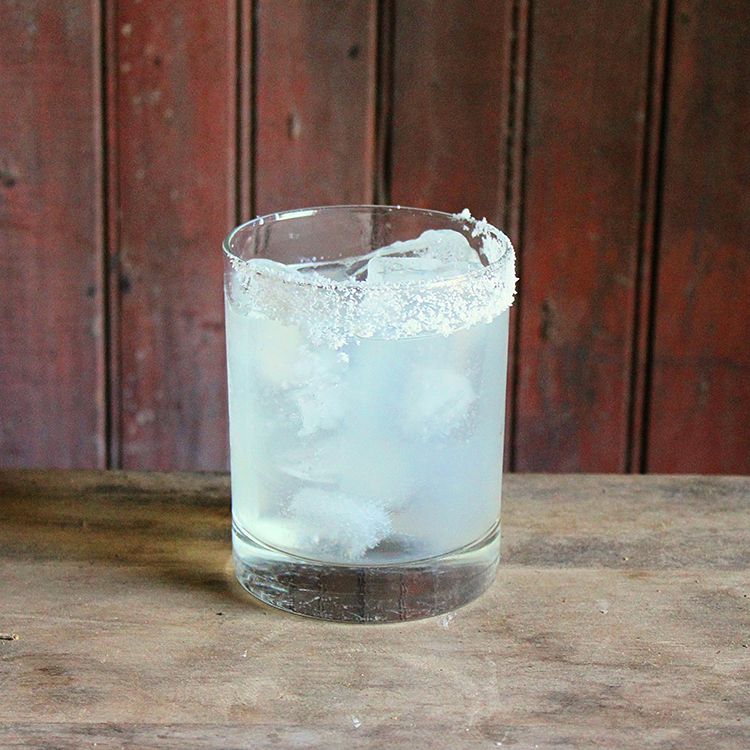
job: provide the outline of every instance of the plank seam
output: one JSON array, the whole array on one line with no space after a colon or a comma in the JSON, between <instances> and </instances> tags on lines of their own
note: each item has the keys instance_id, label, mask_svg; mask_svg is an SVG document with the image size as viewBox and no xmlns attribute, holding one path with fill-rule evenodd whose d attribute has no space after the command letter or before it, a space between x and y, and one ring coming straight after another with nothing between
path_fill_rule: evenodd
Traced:
<instances>
[{"instance_id":1,"label":"plank seam","mask_svg":"<svg viewBox=\"0 0 750 750\"><path fill-rule=\"evenodd\" d=\"M247 151L250 163L247 165L249 192L247 197L249 217L257 215L257 174L258 152L258 79L259 39L259 0L250 0L249 5L250 14L249 21L251 27L249 37L251 49L247 52L250 66L248 99L249 109L248 135L249 145Z\"/></svg>"},{"instance_id":2,"label":"plank seam","mask_svg":"<svg viewBox=\"0 0 750 750\"><path fill-rule=\"evenodd\" d=\"M522 242L524 222L525 184L528 149L527 130L530 102L530 74L531 68L533 0L514 0L511 69L512 73L509 113L509 172L506 197L508 227L515 241L516 257L516 276L522 278ZM515 471L517 462L517 427L519 406L518 387L520 376L520 332L522 309L522 298L519 281L519 292L514 303L515 310L511 335L513 340L512 365L509 377L512 399L508 429L508 459L509 471Z\"/></svg>"},{"instance_id":3,"label":"plank seam","mask_svg":"<svg viewBox=\"0 0 750 750\"><path fill-rule=\"evenodd\" d=\"M651 244L649 271L650 282L646 297L647 303L644 307L646 320L641 324L644 338L643 396L640 412L641 429L639 443L639 461L638 468L640 473L648 473L648 461L649 420L653 382L653 361L655 338L656 309L658 301L658 279L666 145L668 136L670 73L669 64L672 54L674 4L673 0L663 0L664 4L662 78L658 85L661 106L657 123L658 145L655 167L653 194L653 223L648 238Z\"/></svg>"},{"instance_id":4,"label":"plank seam","mask_svg":"<svg viewBox=\"0 0 750 750\"><path fill-rule=\"evenodd\" d=\"M97 330L99 339L96 350L97 387L96 392L96 455L95 464L97 468L109 468L109 448L111 427L109 413L110 395L109 379L108 290L107 286L108 268L108 242L107 161L106 72L105 7L105 0L91 0L92 42L92 99L94 106L94 131L93 138L96 175L95 195L96 215L95 220L96 248L97 256L96 260L97 308L98 319Z\"/></svg>"},{"instance_id":5,"label":"plank seam","mask_svg":"<svg viewBox=\"0 0 750 750\"><path fill-rule=\"evenodd\" d=\"M235 43L236 74L235 85L236 118L235 125L235 201L234 224L238 225L249 218L252 210L251 186L253 161L252 146L252 104L253 100L252 67L252 38L253 21L251 0L237 0L235 11L236 34Z\"/></svg>"},{"instance_id":6,"label":"plank seam","mask_svg":"<svg viewBox=\"0 0 750 750\"><path fill-rule=\"evenodd\" d=\"M378 0L377 7L376 91L375 102L375 166L372 192L374 203L389 204L391 200L392 162L392 144L393 124L395 13L394 0Z\"/></svg>"},{"instance_id":7,"label":"plank seam","mask_svg":"<svg viewBox=\"0 0 750 750\"><path fill-rule=\"evenodd\" d=\"M122 418L121 369L119 339L120 324L119 273L119 239L120 235L118 170L117 93L117 23L116 0L99 0L101 18L102 71L101 96L103 117L102 164L104 192L103 202L104 218L103 291L106 320L104 327L106 370L106 464L108 469L120 468L122 464L122 450L120 431Z\"/></svg>"},{"instance_id":8,"label":"plank seam","mask_svg":"<svg viewBox=\"0 0 750 750\"><path fill-rule=\"evenodd\" d=\"M642 142L640 192L636 259L634 279L634 299L631 342L627 424L627 438L625 448L624 466L626 471L632 473L639 471L642 455L644 369L646 365L645 344L650 324L649 298L651 290L652 274L654 217L658 156L662 149L659 132L663 105L661 94L664 72L664 12L666 8L666 0L654 0L651 10L648 57L645 86L644 125Z\"/></svg>"}]
</instances>

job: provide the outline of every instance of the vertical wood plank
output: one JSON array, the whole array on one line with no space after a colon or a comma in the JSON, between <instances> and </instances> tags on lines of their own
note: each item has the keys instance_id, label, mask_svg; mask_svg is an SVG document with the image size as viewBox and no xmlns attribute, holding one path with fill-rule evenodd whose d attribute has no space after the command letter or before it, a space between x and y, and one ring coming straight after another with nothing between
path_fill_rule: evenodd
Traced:
<instances>
[{"instance_id":1,"label":"vertical wood plank","mask_svg":"<svg viewBox=\"0 0 750 750\"><path fill-rule=\"evenodd\" d=\"M62 3L0 0L0 79L3 85L0 106L0 466L103 467L105 462L105 436L102 238L101 136L99 19L96 4L83 0Z\"/></svg>"},{"instance_id":2,"label":"vertical wood plank","mask_svg":"<svg viewBox=\"0 0 750 750\"><path fill-rule=\"evenodd\" d=\"M239 224L250 219L253 212L253 181L254 159L253 139L254 117L254 87L255 83L253 61L255 23L253 16L254 0L237 0L237 27L236 95L238 105L236 138L237 142L236 151L237 204L235 214L235 225Z\"/></svg>"},{"instance_id":3,"label":"vertical wood plank","mask_svg":"<svg viewBox=\"0 0 750 750\"><path fill-rule=\"evenodd\" d=\"M391 155L391 202L450 211L460 211L466 206L476 215L500 222L503 216L505 193L505 149L507 133L508 80L511 3L488 0L467 4L458 0L395 0L395 13Z\"/></svg>"},{"instance_id":4,"label":"vertical wood plank","mask_svg":"<svg viewBox=\"0 0 750 750\"><path fill-rule=\"evenodd\" d=\"M511 108L512 80L517 64L523 60L524 26L512 1L484 0L467 5L459 0L395 0L392 46L390 159L387 167L390 174L389 196L392 203L456 212L468 207L475 216L486 217L507 230L515 243L518 239L504 222L510 219L518 194L511 184L513 160L520 152L520 140L509 143L509 121L522 113L522 96L517 108ZM512 443L510 431L513 409L507 408L506 455ZM507 402L512 405L514 383L509 376ZM512 358L515 325L512 318L510 352ZM522 35L520 44L512 42L519 29Z\"/></svg>"},{"instance_id":5,"label":"vertical wood plank","mask_svg":"<svg viewBox=\"0 0 750 750\"><path fill-rule=\"evenodd\" d=\"M212 469L224 467L227 457L225 375L223 330L221 237L235 220L236 171L236 7L233 0L153 0L144 4L135 0L120 0L116 7L116 142L118 246L111 262L117 276L113 291L119 294L119 328L115 341L121 374L121 464L127 468L175 468Z\"/></svg>"},{"instance_id":6,"label":"vertical wood plank","mask_svg":"<svg viewBox=\"0 0 750 750\"><path fill-rule=\"evenodd\" d=\"M298 0L282 3L271 0L260 0L257 4L256 98L255 211L260 214L301 206L371 202L374 182L373 167L375 155L375 104L377 12L375 0Z\"/></svg>"},{"instance_id":7,"label":"vertical wood plank","mask_svg":"<svg viewBox=\"0 0 750 750\"><path fill-rule=\"evenodd\" d=\"M628 413L640 207L642 149L647 96L651 5L648 1L596 3L576 2L563 5L536 0L531 5L531 39L525 167L518 378L516 397L515 468L521 470L567 471L622 471L625 467L628 439Z\"/></svg>"},{"instance_id":8,"label":"vertical wood plank","mask_svg":"<svg viewBox=\"0 0 750 750\"><path fill-rule=\"evenodd\" d=\"M741 0L729 0L719 5L697 0L679 0L674 5L672 23L672 48L659 247L646 469L659 472L750 473L750 244L750 151L747 136L750 125L750 57L746 48L750 30L750 6Z\"/></svg>"}]
</instances>

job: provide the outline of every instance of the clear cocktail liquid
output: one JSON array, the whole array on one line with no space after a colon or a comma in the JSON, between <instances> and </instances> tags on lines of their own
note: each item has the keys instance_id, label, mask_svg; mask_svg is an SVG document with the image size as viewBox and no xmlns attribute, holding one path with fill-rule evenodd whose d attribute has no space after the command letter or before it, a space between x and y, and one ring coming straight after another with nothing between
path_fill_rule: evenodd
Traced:
<instances>
[{"instance_id":1,"label":"clear cocktail liquid","mask_svg":"<svg viewBox=\"0 0 750 750\"><path fill-rule=\"evenodd\" d=\"M483 587L497 564L508 327L508 306L471 312L467 306L487 302L484 295L475 300L468 291L492 283L491 262L456 229L439 229L342 259L320 261L313 255L287 265L267 258L250 258L229 270L226 303L234 547L240 580L257 596L283 608L332 619L375 620L408 619L410 611L398 612L398 590L392 603L377 601L380 586L424 585L424 577L468 573ZM411 616L425 616L463 602L452 590L444 603L435 598L434 580L423 604L416 602ZM420 294L422 285L434 285L429 294ZM318 310L316 293L327 298ZM368 617L367 581L372 595ZM323 611L327 596L331 611Z\"/></svg>"}]
</instances>

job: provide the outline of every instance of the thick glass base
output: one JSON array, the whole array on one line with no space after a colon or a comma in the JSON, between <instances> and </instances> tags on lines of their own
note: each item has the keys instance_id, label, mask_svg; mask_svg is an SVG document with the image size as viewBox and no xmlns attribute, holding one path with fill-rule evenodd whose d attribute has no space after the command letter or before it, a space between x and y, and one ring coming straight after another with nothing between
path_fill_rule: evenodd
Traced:
<instances>
[{"instance_id":1,"label":"thick glass base","mask_svg":"<svg viewBox=\"0 0 750 750\"><path fill-rule=\"evenodd\" d=\"M330 621L368 623L402 622L443 614L466 604L481 595L493 582L499 558L499 524L477 542L444 555L414 562L359 566L322 563L294 556L266 546L233 527L233 545L236 576L241 585L252 595L266 604L296 614Z\"/></svg>"}]
</instances>

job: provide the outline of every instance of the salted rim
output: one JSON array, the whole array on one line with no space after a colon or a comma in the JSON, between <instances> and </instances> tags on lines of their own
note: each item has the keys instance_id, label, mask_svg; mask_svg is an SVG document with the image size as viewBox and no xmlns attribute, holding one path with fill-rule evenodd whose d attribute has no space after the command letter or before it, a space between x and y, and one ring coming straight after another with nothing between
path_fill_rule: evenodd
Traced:
<instances>
[{"instance_id":1,"label":"salted rim","mask_svg":"<svg viewBox=\"0 0 750 750\"><path fill-rule=\"evenodd\" d=\"M301 209L259 217L236 228L225 240L224 251L234 273L224 281L228 301L239 302L232 290L234 282L250 297L240 305L268 318L298 327L313 345L324 344L336 350L352 339L376 338L394 339L439 333L445 335L491 320L511 306L515 295L515 255L509 239L488 221L474 219L468 209L456 214L391 206L366 206L362 205ZM237 232L249 226L262 226L261 222L308 217L320 211L331 211L335 209L396 211L406 210L450 220L458 224L473 238L481 237L480 251L489 263L465 273L429 281L421 280L395 281L372 284L352 279L339 281L320 275L308 277L288 271L283 264L254 267L253 258L242 259L229 248Z\"/></svg>"},{"instance_id":2,"label":"salted rim","mask_svg":"<svg viewBox=\"0 0 750 750\"><path fill-rule=\"evenodd\" d=\"M464 273L432 280L385 281L377 284L379 289L423 288L442 287L466 280L495 275L507 269L512 277L511 283L515 286L515 254L512 244L507 236L484 218L480 220L472 216L467 207L460 214L400 205L358 204L341 204L336 205L309 207L271 213L256 217L237 226L223 239L222 248L234 269L246 272L251 270L258 275L284 283L328 289L341 289L362 288L367 282L355 279L337 280L318 274L287 274L282 270L266 268L261 271L248 268L250 261L258 258L243 258L231 249L231 244L237 234L249 228L258 227L268 223L309 217L321 212L338 211L342 209L357 210L379 209L383 211L407 211L428 216L447 218L458 224L462 224L465 231L471 227L471 238L482 237L481 249L486 258L497 255L496 259Z\"/></svg>"}]
</instances>

